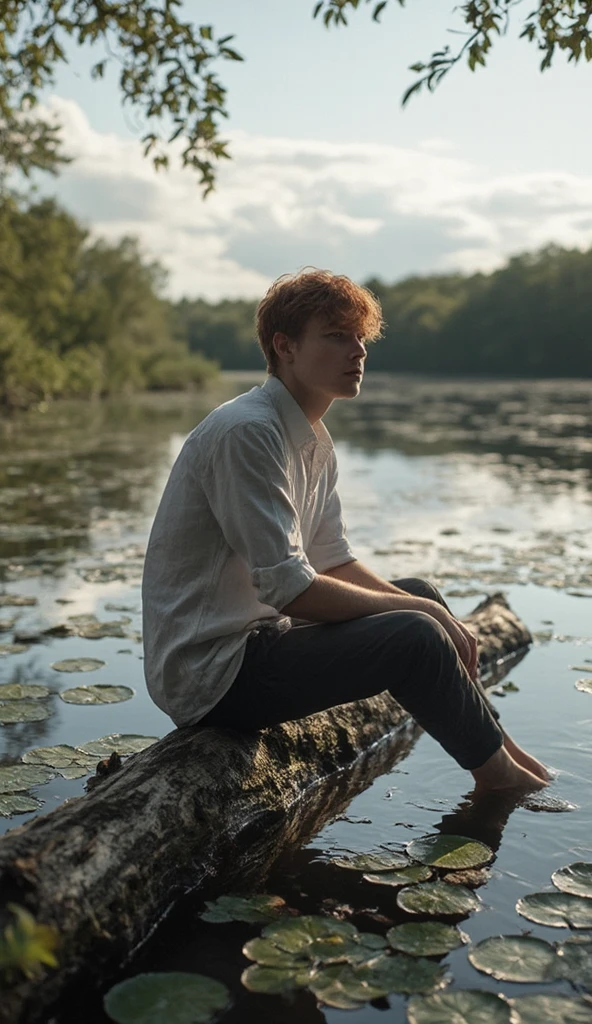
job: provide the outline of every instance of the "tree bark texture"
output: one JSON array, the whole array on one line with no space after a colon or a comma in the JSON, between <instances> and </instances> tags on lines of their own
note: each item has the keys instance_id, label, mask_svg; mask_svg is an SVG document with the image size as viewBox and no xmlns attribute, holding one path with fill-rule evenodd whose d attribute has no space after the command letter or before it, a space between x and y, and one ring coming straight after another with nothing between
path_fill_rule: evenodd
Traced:
<instances>
[{"instance_id":1,"label":"tree bark texture","mask_svg":"<svg viewBox=\"0 0 592 1024\"><path fill-rule=\"evenodd\" d=\"M130 757L122 767L87 793L6 833L0 840L0 930L12 918L5 905L12 902L27 908L39 922L55 925L61 935L60 968L47 970L41 980L21 979L4 990L0 999L0 1024L31 1024L42 1020L59 997L76 988L106 979L153 930L160 919L183 894L206 886L210 894L240 889L262 879L274 860L289 845L302 844L410 750L420 732L404 710L386 693L373 698L340 706L307 718L250 734L198 726L174 731L142 753ZM509 608L502 594L486 599L464 620L479 635L482 664L491 669L521 655L533 638Z\"/></svg>"}]
</instances>

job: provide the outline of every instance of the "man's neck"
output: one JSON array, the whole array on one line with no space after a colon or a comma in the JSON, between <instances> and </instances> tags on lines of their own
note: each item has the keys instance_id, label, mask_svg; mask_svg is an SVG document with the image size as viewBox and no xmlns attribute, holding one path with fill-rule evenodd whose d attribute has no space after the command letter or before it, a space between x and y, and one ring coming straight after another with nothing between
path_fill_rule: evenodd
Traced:
<instances>
[{"instance_id":1,"label":"man's neck","mask_svg":"<svg viewBox=\"0 0 592 1024\"><path fill-rule=\"evenodd\" d=\"M313 428L325 414L332 403L332 400L321 394L303 386L300 382L286 375L286 377L275 374L278 378L287 389L298 404L306 417Z\"/></svg>"}]
</instances>

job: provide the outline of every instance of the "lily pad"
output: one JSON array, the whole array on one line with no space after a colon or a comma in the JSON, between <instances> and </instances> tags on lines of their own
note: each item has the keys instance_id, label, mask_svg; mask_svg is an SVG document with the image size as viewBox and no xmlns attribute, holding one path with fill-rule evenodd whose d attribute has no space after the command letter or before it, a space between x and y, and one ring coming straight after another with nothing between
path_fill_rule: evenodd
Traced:
<instances>
[{"instance_id":1,"label":"lily pad","mask_svg":"<svg viewBox=\"0 0 592 1024\"><path fill-rule=\"evenodd\" d=\"M556 977L584 987L592 992L592 938L587 937L574 937L561 944L557 949L556 972Z\"/></svg>"},{"instance_id":2,"label":"lily pad","mask_svg":"<svg viewBox=\"0 0 592 1024\"><path fill-rule=\"evenodd\" d=\"M587 928L592 927L592 899L587 899L580 896L562 892L530 894L520 899L516 905L517 912L527 919L540 924L556 927Z\"/></svg>"},{"instance_id":3,"label":"lily pad","mask_svg":"<svg viewBox=\"0 0 592 1024\"><path fill-rule=\"evenodd\" d=\"M118 1024L162 1024L166 1020L167 1024L205 1024L230 1003L229 990L219 981L197 974L172 972L139 974L116 985L105 995L103 1004L107 1015Z\"/></svg>"},{"instance_id":4,"label":"lily pad","mask_svg":"<svg viewBox=\"0 0 592 1024\"><path fill-rule=\"evenodd\" d=\"M16 621L16 617L8 619L0 619L0 632L7 632L11 631Z\"/></svg>"},{"instance_id":5,"label":"lily pad","mask_svg":"<svg viewBox=\"0 0 592 1024\"><path fill-rule=\"evenodd\" d=\"M4 643L0 645L0 657L23 653L29 649L29 645L21 643Z\"/></svg>"},{"instance_id":6,"label":"lily pad","mask_svg":"<svg viewBox=\"0 0 592 1024\"><path fill-rule=\"evenodd\" d=\"M87 686L80 686L63 691L59 695L62 700L67 703L81 705L87 705L108 704L127 701L133 697L135 691L128 687L102 684Z\"/></svg>"},{"instance_id":7,"label":"lily pad","mask_svg":"<svg viewBox=\"0 0 592 1024\"><path fill-rule=\"evenodd\" d=\"M398 906L409 913L424 914L433 916L448 915L464 915L478 908L481 902L478 896L469 889L463 886L453 886L441 881L424 883L406 888L398 892L396 900Z\"/></svg>"},{"instance_id":8,"label":"lily pad","mask_svg":"<svg viewBox=\"0 0 592 1024\"><path fill-rule=\"evenodd\" d=\"M428 866L421 864L416 865L410 865L405 869L398 871L387 871L375 874L364 874L363 879L371 883L391 886L394 887L401 887L418 882L427 881L432 875L432 871Z\"/></svg>"},{"instance_id":9,"label":"lily pad","mask_svg":"<svg viewBox=\"0 0 592 1024\"><path fill-rule=\"evenodd\" d=\"M98 621L94 623L90 623L83 625L76 629L76 632L79 637L87 639L102 639L107 637L120 638L124 638L126 635L125 627L131 620L127 618L125 619L102 623Z\"/></svg>"},{"instance_id":10,"label":"lily pad","mask_svg":"<svg viewBox=\"0 0 592 1024\"><path fill-rule=\"evenodd\" d=\"M410 1024L472 1024L514 1024L511 1005L505 998L494 993L476 990L457 990L452 992L436 993L426 997L415 997L410 1000L407 1009L407 1019ZM539 1024L547 1018L540 1017L535 1024Z\"/></svg>"},{"instance_id":11,"label":"lily pad","mask_svg":"<svg viewBox=\"0 0 592 1024\"><path fill-rule=\"evenodd\" d=\"M106 663L98 659L90 658L78 658L76 659L66 659L52 664L50 667L57 671L70 673L75 672L87 672L96 670L104 666Z\"/></svg>"},{"instance_id":12,"label":"lily pad","mask_svg":"<svg viewBox=\"0 0 592 1024\"><path fill-rule=\"evenodd\" d=\"M555 962L557 954L553 946L544 940L525 935L503 935L486 938L469 951L468 959L476 969L499 980L518 982L546 982L554 979Z\"/></svg>"},{"instance_id":13,"label":"lily pad","mask_svg":"<svg viewBox=\"0 0 592 1024\"><path fill-rule=\"evenodd\" d=\"M254 963L241 974L241 982L249 991L267 994L284 994L307 986L309 978L310 964L299 970L275 968Z\"/></svg>"},{"instance_id":14,"label":"lily pad","mask_svg":"<svg viewBox=\"0 0 592 1024\"><path fill-rule=\"evenodd\" d=\"M0 767L0 794L24 792L32 786L44 784L54 777L54 773L46 767L22 764Z\"/></svg>"},{"instance_id":15,"label":"lily pad","mask_svg":"<svg viewBox=\"0 0 592 1024\"><path fill-rule=\"evenodd\" d=\"M378 995L387 995L391 993L408 994L432 992L446 983L446 969L440 965L422 957L413 957L399 954L380 956L370 963L353 968L356 977L375 990Z\"/></svg>"},{"instance_id":16,"label":"lily pad","mask_svg":"<svg viewBox=\"0 0 592 1024\"><path fill-rule=\"evenodd\" d=\"M413 956L423 956L427 957L444 955L468 942L468 936L455 927L439 922L428 921L420 923L411 922L402 924L389 929L386 936L390 945L394 950Z\"/></svg>"},{"instance_id":17,"label":"lily pad","mask_svg":"<svg viewBox=\"0 0 592 1024\"><path fill-rule=\"evenodd\" d=\"M263 930L262 935L286 952L315 959L320 952L329 954L331 945L335 946L347 941L355 941L359 933L352 923L334 918L327 918L316 915L305 915L305 916L286 918L268 925Z\"/></svg>"},{"instance_id":18,"label":"lily pad","mask_svg":"<svg viewBox=\"0 0 592 1024\"><path fill-rule=\"evenodd\" d=\"M457 871L446 872L443 880L448 884L459 884L464 885L470 888L476 888L484 884L490 879L491 875L487 868L479 868L475 869L465 869Z\"/></svg>"},{"instance_id":19,"label":"lily pad","mask_svg":"<svg viewBox=\"0 0 592 1024\"><path fill-rule=\"evenodd\" d=\"M48 687L37 684L31 684L12 683L0 685L0 701L10 701L33 700L42 699L48 697L51 692Z\"/></svg>"},{"instance_id":20,"label":"lily pad","mask_svg":"<svg viewBox=\"0 0 592 1024\"><path fill-rule=\"evenodd\" d=\"M592 678L586 677L587 678L582 678L576 681L575 688L580 691L588 693L592 693Z\"/></svg>"},{"instance_id":21,"label":"lily pad","mask_svg":"<svg viewBox=\"0 0 592 1024\"><path fill-rule=\"evenodd\" d=\"M511 1004L518 1013L520 1024L576 1024L592 1024L592 1003L576 998L553 993L528 996L522 996L511 1000Z\"/></svg>"},{"instance_id":22,"label":"lily pad","mask_svg":"<svg viewBox=\"0 0 592 1024\"><path fill-rule=\"evenodd\" d=\"M385 994L380 985L375 986L367 979L360 977L350 964L339 964L319 968L311 973L308 983L309 988L321 1003L340 1009L359 1009L367 1002Z\"/></svg>"},{"instance_id":23,"label":"lily pad","mask_svg":"<svg viewBox=\"0 0 592 1024\"><path fill-rule=\"evenodd\" d=\"M83 753L92 755L102 759L110 756L113 751L121 756L125 756L140 752L158 741L158 737L154 737L131 734L112 734L81 744L76 749Z\"/></svg>"},{"instance_id":24,"label":"lily pad","mask_svg":"<svg viewBox=\"0 0 592 1024\"><path fill-rule=\"evenodd\" d=\"M53 710L45 703L38 701L20 701L12 700L0 705L0 725L16 723L42 721L48 718L53 714Z\"/></svg>"},{"instance_id":25,"label":"lily pad","mask_svg":"<svg viewBox=\"0 0 592 1024\"><path fill-rule=\"evenodd\" d=\"M438 833L414 840L408 845L409 856L420 863L440 868L463 869L479 867L489 862L493 857L493 852L489 847L482 843L466 837Z\"/></svg>"},{"instance_id":26,"label":"lily pad","mask_svg":"<svg viewBox=\"0 0 592 1024\"><path fill-rule=\"evenodd\" d=\"M56 769L57 773L63 778L67 780L73 780L81 778L88 774L90 767L72 766Z\"/></svg>"},{"instance_id":27,"label":"lily pad","mask_svg":"<svg viewBox=\"0 0 592 1024\"><path fill-rule=\"evenodd\" d=\"M564 892L585 897L592 897L592 863L588 862L575 862L554 872L551 879L556 888Z\"/></svg>"},{"instance_id":28,"label":"lily pad","mask_svg":"<svg viewBox=\"0 0 592 1024\"><path fill-rule=\"evenodd\" d=\"M42 802L27 793L16 793L12 794L0 794L0 816L7 817L17 814L30 812L38 809L42 806Z\"/></svg>"},{"instance_id":29,"label":"lily pad","mask_svg":"<svg viewBox=\"0 0 592 1024\"><path fill-rule=\"evenodd\" d=\"M220 896L214 901L206 901L207 910L198 915L204 920L211 923L227 923L233 921L241 921L249 923L259 923L266 922L285 913L287 908L285 902L281 897L265 894L256 894L249 896L244 896L229 894Z\"/></svg>"},{"instance_id":30,"label":"lily pad","mask_svg":"<svg viewBox=\"0 0 592 1024\"><path fill-rule=\"evenodd\" d=\"M405 854L394 851L384 851L386 852L356 854L350 857L339 857L330 859L330 863L343 868L365 872L373 873L385 871L401 870L409 867L409 859Z\"/></svg>"},{"instance_id":31,"label":"lily pad","mask_svg":"<svg viewBox=\"0 0 592 1024\"><path fill-rule=\"evenodd\" d=\"M0 594L0 607L23 607L32 606L37 604L37 597L27 597L22 595Z\"/></svg>"},{"instance_id":32,"label":"lily pad","mask_svg":"<svg viewBox=\"0 0 592 1024\"><path fill-rule=\"evenodd\" d=\"M269 939L258 937L247 942L242 951L245 956L263 966L278 968L287 968L295 970L299 968L307 968L311 965L309 958L305 955L300 955L286 952L278 947Z\"/></svg>"},{"instance_id":33,"label":"lily pad","mask_svg":"<svg viewBox=\"0 0 592 1024\"><path fill-rule=\"evenodd\" d=\"M55 745L57 746L35 748L23 754L22 760L25 764L38 765L44 765L56 769L60 774L67 769L93 767L96 763L97 759L96 755L89 754L68 745ZM79 777L65 775L66 778Z\"/></svg>"}]
</instances>

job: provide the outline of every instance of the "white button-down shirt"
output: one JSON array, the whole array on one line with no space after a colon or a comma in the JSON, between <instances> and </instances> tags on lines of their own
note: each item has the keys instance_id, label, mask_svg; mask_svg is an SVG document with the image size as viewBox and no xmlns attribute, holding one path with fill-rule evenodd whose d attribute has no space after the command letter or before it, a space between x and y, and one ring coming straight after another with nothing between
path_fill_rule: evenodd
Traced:
<instances>
[{"instance_id":1,"label":"white button-down shirt","mask_svg":"<svg viewBox=\"0 0 592 1024\"><path fill-rule=\"evenodd\" d=\"M337 469L332 439L321 421L313 429L297 402L279 379L271 375L265 383L214 410L189 435L173 467L156 514L147 549L143 582L143 628L146 680L152 700L179 725L196 724L222 697L239 673L249 632L263 620L281 620L287 629L291 623L280 611L310 586L316 574L355 559L347 540L336 487Z\"/></svg>"}]
</instances>

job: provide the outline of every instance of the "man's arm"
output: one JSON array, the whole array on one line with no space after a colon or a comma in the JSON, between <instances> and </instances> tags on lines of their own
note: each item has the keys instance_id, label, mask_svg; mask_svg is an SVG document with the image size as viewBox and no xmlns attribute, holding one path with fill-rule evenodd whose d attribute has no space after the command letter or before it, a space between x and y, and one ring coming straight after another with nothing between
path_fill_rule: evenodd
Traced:
<instances>
[{"instance_id":1,"label":"man's arm","mask_svg":"<svg viewBox=\"0 0 592 1024\"><path fill-rule=\"evenodd\" d=\"M288 616L313 622L339 622L392 611L409 611L422 612L437 620L446 630L470 676L474 679L477 663L477 646L475 638L438 602L397 591L394 587L386 592L373 591L355 584L332 578L325 574L318 575L306 589L280 610Z\"/></svg>"},{"instance_id":2,"label":"man's arm","mask_svg":"<svg viewBox=\"0 0 592 1024\"><path fill-rule=\"evenodd\" d=\"M383 579L358 561L354 560L327 570L322 574L338 580L349 583L370 591L403 595L407 593Z\"/></svg>"}]
</instances>

